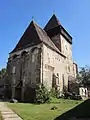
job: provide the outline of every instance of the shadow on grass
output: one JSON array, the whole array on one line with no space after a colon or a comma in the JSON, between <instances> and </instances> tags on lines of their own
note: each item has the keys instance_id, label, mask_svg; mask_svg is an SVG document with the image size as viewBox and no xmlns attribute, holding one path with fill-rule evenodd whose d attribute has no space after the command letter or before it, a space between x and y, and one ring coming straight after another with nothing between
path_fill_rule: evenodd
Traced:
<instances>
[{"instance_id":1,"label":"shadow on grass","mask_svg":"<svg viewBox=\"0 0 90 120\"><path fill-rule=\"evenodd\" d=\"M66 112L54 119L55 120L90 120L90 99L89 99L85 101L80 104L74 108Z\"/></svg>"}]
</instances>

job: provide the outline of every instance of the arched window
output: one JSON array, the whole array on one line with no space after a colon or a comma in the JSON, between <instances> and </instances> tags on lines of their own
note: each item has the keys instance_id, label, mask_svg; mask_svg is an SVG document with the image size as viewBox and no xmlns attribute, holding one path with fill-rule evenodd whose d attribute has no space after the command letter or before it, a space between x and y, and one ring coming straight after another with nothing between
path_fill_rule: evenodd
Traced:
<instances>
[{"instance_id":1,"label":"arched window","mask_svg":"<svg viewBox=\"0 0 90 120\"><path fill-rule=\"evenodd\" d=\"M85 97L87 93L87 92L86 88L85 91Z\"/></svg>"},{"instance_id":2,"label":"arched window","mask_svg":"<svg viewBox=\"0 0 90 120\"><path fill-rule=\"evenodd\" d=\"M35 47L31 49L31 53L38 51L38 49L39 48Z\"/></svg>"},{"instance_id":3,"label":"arched window","mask_svg":"<svg viewBox=\"0 0 90 120\"><path fill-rule=\"evenodd\" d=\"M64 86L65 88L64 84L65 86L64 79L64 73L62 76L63 88L64 91Z\"/></svg>"},{"instance_id":4,"label":"arched window","mask_svg":"<svg viewBox=\"0 0 90 120\"><path fill-rule=\"evenodd\" d=\"M57 73L58 78L59 76L59 74Z\"/></svg>"},{"instance_id":5,"label":"arched window","mask_svg":"<svg viewBox=\"0 0 90 120\"><path fill-rule=\"evenodd\" d=\"M21 53L21 56L25 56L28 52L24 51Z\"/></svg>"},{"instance_id":6,"label":"arched window","mask_svg":"<svg viewBox=\"0 0 90 120\"><path fill-rule=\"evenodd\" d=\"M57 81L58 79L57 83L59 84L59 73L57 73Z\"/></svg>"},{"instance_id":7,"label":"arched window","mask_svg":"<svg viewBox=\"0 0 90 120\"><path fill-rule=\"evenodd\" d=\"M82 90L82 96L83 94L83 88Z\"/></svg>"}]
</instances>

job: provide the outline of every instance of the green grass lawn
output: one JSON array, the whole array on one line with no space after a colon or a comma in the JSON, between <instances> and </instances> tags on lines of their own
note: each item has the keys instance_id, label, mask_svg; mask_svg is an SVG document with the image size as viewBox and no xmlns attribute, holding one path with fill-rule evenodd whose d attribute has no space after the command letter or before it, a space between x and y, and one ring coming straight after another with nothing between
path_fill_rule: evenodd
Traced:
<instances>
[{"instance_id":1,"label":"green grass lawn","mask_svg":"<svg viewBox=\"0 0 90 120\"><path fill-rule=\"evenodd\" d=\"M4 120L3 119L1 115L1 112L0 114L0 120Z\"/></svg>"},{"instance_id":2,"label":"green grass lawn","mask_svg":"<svg viewBox=\"0 0 90 120\"><path fill-rule=\"evenodd\" d=\"M82 102L82 101L71 100L63 99L58 99L60 100L55 99L51 102L53 103L47 104L43 104L37 105L33 104L21 103L8 103L8 106L13 110L25 120L53 120L57 117L61 115L63 113L73 108ZM58 109L52 110L50 109L54 106L58 107L56 108Z\"/></svg>"}]
</instances>

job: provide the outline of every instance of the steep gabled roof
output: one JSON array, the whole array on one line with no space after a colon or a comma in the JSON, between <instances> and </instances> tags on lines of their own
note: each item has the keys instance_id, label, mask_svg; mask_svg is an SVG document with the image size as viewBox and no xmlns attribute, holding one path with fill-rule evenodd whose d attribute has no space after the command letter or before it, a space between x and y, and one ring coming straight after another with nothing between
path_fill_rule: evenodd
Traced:
<instances>
[{"instance_id":1,"label":"steep gabled roof","mask_svg":"<svg viewBox=\"0 0 90 120\"><path fill-rule=\"evenodd\" d=\"M38 44L41 42L45 43L46 44L50 47L56 51L60 53L59 49L58 49L52 41L48 36L46 32L42 29L33 21L32 21L29 26L26 30L25 32L18 43L15 48L11 53L15 52L22 49L33 45Z\"/></svg>"},{"instance_id":2,"label":"steep gabled roof","mask_svg":"<svg viewBox=\"0 0 90 120\"><path fill-rule=\"evenodd\" d=\"M28 27L19 41L15 48L15 49L10 53L15 52L24 48L28 47L28 46L36 44L40 42L40 40L35 27L35 24L32 20L30 24Z\"/></svg>"},{"instance_id":3,"label":"steep gabled roof","mask_svg":"<svg viewBox=\"0 0 90 120\"><path fill-rule=\"evenodd\" d=\"M53 15L46 25L44 29L46 31L50 30L51 29L61 25L58 19L54 13Z\"/></svg>"},{"instance_id":4,"label":"steep gabled roof","mask_svg":"<svg viewBox=\"0 0 90 120\"><path fill-rule=\"evenodd\" d=\"M46 44L50 47L58 52L61 52L59 50L48 36L46 32L36 24L35 24L38 35L41 41Z\"/></svg>"}]
</instances>

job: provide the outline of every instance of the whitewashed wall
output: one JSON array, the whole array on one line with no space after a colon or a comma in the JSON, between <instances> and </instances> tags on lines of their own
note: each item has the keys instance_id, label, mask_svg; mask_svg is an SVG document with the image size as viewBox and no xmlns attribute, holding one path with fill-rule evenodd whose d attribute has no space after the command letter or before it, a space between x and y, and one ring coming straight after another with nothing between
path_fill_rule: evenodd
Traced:
<instances>
[{"instance_id":1,"label":"whitewashed wall","mask_svg":"<svg viewBox=\"0 0 90 120\"><path fill-rule=\"evenodd\" d=\"M60 35L61 41L61 51L66 57L66 62L65 60L66 64L65 62L66 66L66 72L74 77L76 77L76 73L77 75L76 71L77 72L76 66L77 65L73 64L72 53L72 44L71 44L68 42L66 40L62 35Z\"/></svg>"},{"instance_id":2,"label":"whitewashed wall","mask_svg":"<svg viewBox=\"0 0 90 120\"><path fill-rule=\"evenodd\" d=\"M66 40L62 35L60 35L61 41L61 51L68 59L72 60L72 45L68 42Z\"/></svg>"},{"instance_id":3,"label":"whitewashed wall","mask_svg":"<svg viewBox=\"0 0 90 120\"><path fill-rule=\"evenodd\" d=\"M79 89L79 93L83 100L84 99L88 98L88 91L86 87L80 87Z\"/></svg>"},{"instance_id":4,"label":"whitewashed wall","mask_svg":"<svg viewBox=\"0 0 90 120\"><path fill-rule=\"evenodd\" d=\"M64 74L65 85L66 83L67 85L68 77L65 70L65 58L60 55L46 46L46 45L43 44L43 80L44 84L49 88L52 88L52 76L53 72L57 77L57 73L59 76L59 86L62 91L63 85L63 80L62 79Z\"/></svg>"},{"instance_id":5,"label":"whitewashed wall","mask_svg":"<svg viewBox=\"0 0 90 120\"><path fill-rule=\"evenodd\" d=\"M72 56L71 45L69 45L68 41L67 43L67 40L65 44L65 40L62 36L61 39L61 41L63 41L61 45L62 53L67 57L65 58L56 52L50 49L50 48L43 44L43 81L45 85L49 88L52 88L52 74L54 73L56 76L58 73L59 77L59 84L58 84L61 91L62 91L63 87L63 75L64 77L64 85L66 85L67 87L68 83L68 77L69 75L74 77L75 76L74 74L75 72L73 70L73 65ZM65 45L66 43L68 47L68 51L65 50Z\"/></svg>"}]
</instances>

